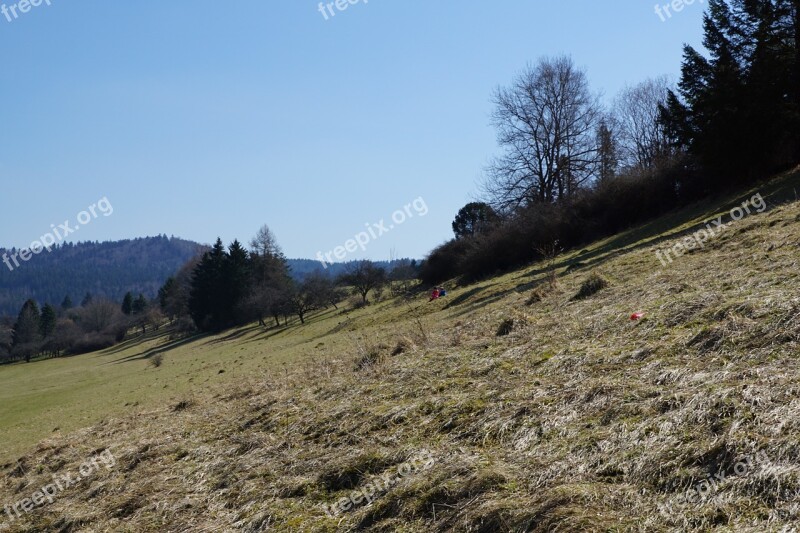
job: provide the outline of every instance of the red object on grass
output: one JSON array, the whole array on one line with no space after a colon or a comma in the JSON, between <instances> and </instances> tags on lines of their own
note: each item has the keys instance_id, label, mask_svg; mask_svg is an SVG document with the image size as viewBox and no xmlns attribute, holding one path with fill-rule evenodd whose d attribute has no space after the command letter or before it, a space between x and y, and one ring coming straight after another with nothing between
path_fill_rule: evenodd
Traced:
<instances>
[{"instance_id":1,"label":"red object on grass","mask_svg":"<svg viewBox=\"0 0 800 533\"><path fill-rule=\"evenodd\" d=\"M635 313L631 315L630 319L633 321L639 320L644 317L644 313Z\"/></svg>"}]
</instances>

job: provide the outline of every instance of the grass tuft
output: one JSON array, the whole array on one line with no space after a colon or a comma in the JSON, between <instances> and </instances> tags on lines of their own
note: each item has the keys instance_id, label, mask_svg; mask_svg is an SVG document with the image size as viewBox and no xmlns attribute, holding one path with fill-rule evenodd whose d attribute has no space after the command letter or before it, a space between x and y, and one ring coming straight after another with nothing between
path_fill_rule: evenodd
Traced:
<instances>
[{"instance_id":1,"label":"grass tuft","mask_svg":"<svg viewBox=\"0 0 800 533\"><path fill-rule=\"evenodd\" d=\"M572 299L574 301L586 299L594 295L609 286L608 280L593 272L581 285L579 290Z\"/></svg>"}]
</instances>

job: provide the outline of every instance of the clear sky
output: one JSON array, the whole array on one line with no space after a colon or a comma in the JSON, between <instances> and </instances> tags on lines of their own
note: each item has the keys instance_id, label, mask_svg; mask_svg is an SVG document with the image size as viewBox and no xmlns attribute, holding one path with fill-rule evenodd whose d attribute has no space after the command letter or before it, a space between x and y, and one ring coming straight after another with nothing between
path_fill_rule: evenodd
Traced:
<instances>
[{"instance_id":1,"label":"clear sky","mask_svg":"<svg viewBox=\"0 0 800 533\"><path fill-rule=\"evenodd\" d=\"M210 243L217 237L247 241L264 222L270 225L288 257L309 257L332 249L384 218L388 229L393 212L421 197L427 209L408 209L414 215L345 259L387 259L393 248L398 256L420 257L451 236L450 224L458 209L475 197L482 170L498 147L489 121L491 92L540 56L566 53L587 70L594 89L609 99L622 87L659 74L678 76L683 42L699 45L704 2L698 0L663 22L654 11L654 2L635 0L592 1L586 0L362 0L326 19L312 0L162 1L50 0L21 14L18 0L0 0L17 9L0 16L0 174L1 183L0 246L26 246L56 225L63 223L105 196L113 207L112 216L99 216L66 240L105 240L164 234Z\"/></svg>"}]
</instances>

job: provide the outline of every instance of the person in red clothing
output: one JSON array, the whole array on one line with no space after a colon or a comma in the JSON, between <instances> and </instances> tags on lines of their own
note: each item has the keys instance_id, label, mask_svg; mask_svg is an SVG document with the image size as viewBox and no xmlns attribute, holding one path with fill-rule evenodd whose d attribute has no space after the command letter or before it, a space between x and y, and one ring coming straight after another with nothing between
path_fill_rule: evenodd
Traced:
<instances>
[{"instance_id":1,"label":"person in red clothing","mask_svg":"<svg viewBox=\"0 0 800 533\"><path fill-rule=\"evenodd\" d=\"M440 294L438 287L436 288L434 288L431 294L430 300L428 301L433 301L439 298Z\"/></svg>"}]
</instances>

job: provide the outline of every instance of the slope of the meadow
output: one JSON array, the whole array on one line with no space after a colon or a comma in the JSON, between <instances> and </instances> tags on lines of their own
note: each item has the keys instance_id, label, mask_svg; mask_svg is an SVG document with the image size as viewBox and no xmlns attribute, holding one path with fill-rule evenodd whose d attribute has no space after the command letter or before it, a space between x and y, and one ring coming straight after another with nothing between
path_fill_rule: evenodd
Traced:
<instances>
[{"instance_id":1,"label":"slope of the meadow","mask_svg":"<svg viewBox=\"0 0 800 533\"><path fill-rule=\"evenodd\" d=\"M800 520L800 293L800 203L793 200L798 175L790 174L725 202L701 204L581 250L481 283L453 288L445 299L429 303L424 294L411 301L391 300L351 313L327 312L309 326L270 334L251 327L214 338L195 339L165 353L162 368L148 368L143 359L131 374L139 390L155 382L134 411L116 411L88 428L53 434L0 465L0 529L11 531L476 531L704 531L789 532ZM713 220L722 224L697 236L703 242L663 263L656 256ZM191 383L171 391L173 374ZM93 353L98 368L110 356ZM63 416L81 405L72 398Z\"/></svg>"}]
</instances>

